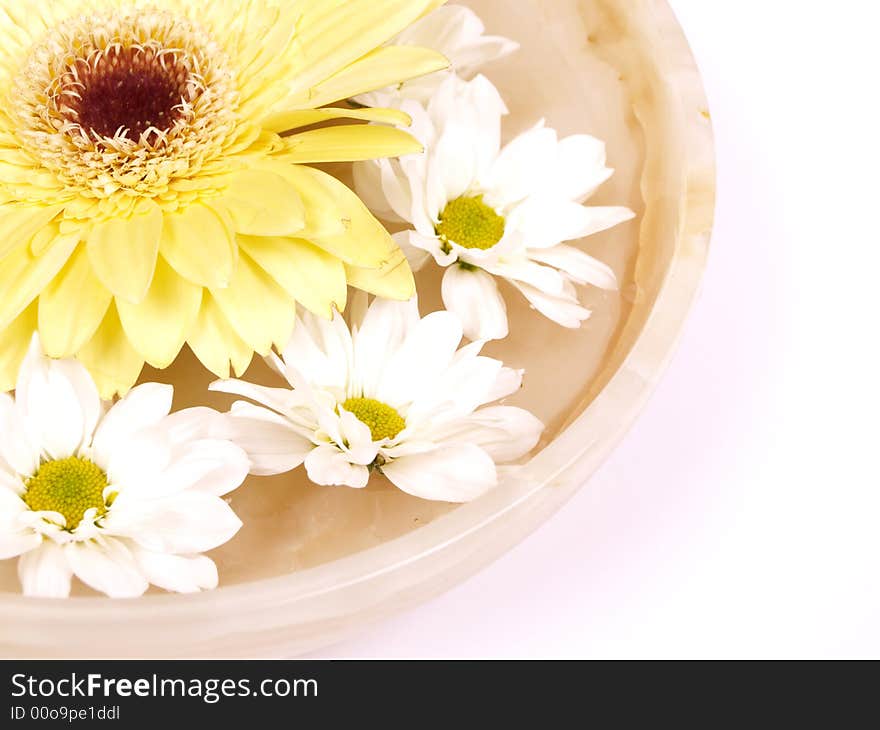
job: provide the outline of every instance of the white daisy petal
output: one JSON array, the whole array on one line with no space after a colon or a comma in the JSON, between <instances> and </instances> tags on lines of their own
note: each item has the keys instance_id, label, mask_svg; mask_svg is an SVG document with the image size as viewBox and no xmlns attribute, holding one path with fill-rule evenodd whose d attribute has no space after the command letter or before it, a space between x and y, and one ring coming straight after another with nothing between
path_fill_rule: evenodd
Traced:
<instances>
[{"instance_id":1,"label":"white daisy petal","mask_svg":"<svg viewBox=\"0 0 880 730\"><path fill-rule=\"evenodd\" d=\"M445 308L458 316L462 323L464 336L471 340L498 340L507 337L509 330L506 304L493 277L482 270L468 270L460 266L451 266L444 274L442 286L442 295Z\"/></svg>"},{"instance_id":2,"label":"white daisy petal","mask_svg":"<svg viewBox=\"0 0 880 730\"><path fill-rule=\"evenodd\" d=\"M182 593L192 593L216 588L218 584L218 573L216 565L212 560L204 556L187 557L154 552L137 548L132 551L141 572L151 583L168 591Z\"/></svg>"},{"instance_id":3,"label":"white daisy petal","mask_svg":"<svg viewBox=\"0 0 880 730\"><path fill-rule=\"evenodd\" d=\"M222 496L232 491L241 485L249 472L250 462L246 453L231 441L203 439L189 442L175 449L171 464L159 475L157 487L161 494L172 494L186 489L204 492L217 496Z\"/></svg>"},{"instance_id":4,"label":"white daisy petal","mask_svg":"<svg viewBox=\"0 0 880 730\"><path fill-rule=\"evenodd\" d=\"M82 432L80 440L81 445L88 444L93 438L99 419L103 413L103 408L96 384L82 364L71 360L57 360L52 362L52 369L59 374L62 380L66 380L74 390L82 417Z\"/></svg>"},{"instance_id":5,"label":"white daisy petal","mask_svg":"<svg viewBox=\"0 0 880 730\"><path fill-rule=\"evenodd\" d=\"M484 35L485 25L472 9L456 5L446 5L438 8L413 24L392 41L393 46L408 45L435 49L450 60L450 70L431 74L391 87L357 97L357 101L365 105L382 107L393 105L403 99L414 99L425 102L429 101L449 76L471 78L484 64L501 58L517 50L520 45L505 38Z\"/></svg>"},{"instance_id":6,"label":"white daisy petal","mask_svg":"<svg viewBox=\"0 0 880 730\"><path fill-rule=\"evenodd\" d=\"M406 257L411 269L415 272L421 271L433 255L442 257L448 255L443 253L438 238L424 236L413 230L397 232L392 236L393 240L401 249Z\"/></svg>"},{"instance_id":7,"label":"white daisy petal","mask_svg":"<svg viewBox=\"0 0 880 730\"><path fill-rule=\"evenodd\" d=\"M11 396L5 393L0 395L0 452L0 458L13 470L21 475L30 476L37 470L40 460L40 448L34 445L25 429L24 421Z\"/></svg>"},{"instance_id":8,"label":"white daisy petal","mask_svg":"<svg viewBox=\"0 0 880 730\"><path fill-rule=\"evenodd\" d=\"M21 477L12 471L10 467L0 460L0 490L4 490L16 496L22 495L25 491L25 487Z\"/></svg>"},{"instance_id":9,"label":"white daisy petal","mask_svg":"<svg viewBox=\"0 0 880 730\"><path fill-rule=\"evenodd\" d=\"M344 394L336 397L331 393L315 391L312 398L313 412L317 422L316 436L313 440L319 444L325 443L328 439L338 445L344 444L344 438L342 434L340 419L340 411L342 407ZM301 391L306 386L301 382L296 389Z\"/></svg>"},{"instance_id":10,"label":"white daisy petal","mask_svg":"<svg viewBox=\"0 0 880 730\"><path fill-rule=\"evenodd\" d=\"M399 105L401 110L411 118L411 125L406 129L427 148L433 147L436 142L438 133L429 112L423 104L413 100L405 100ZM414 172L423 172L426 168L426 155L422 153L408 155L400 158L398 162L407 177L412 178Z\"/></svg>"},{"instance_id":11,"label":"white daisy petal","mask_svg":"<svg viewBox=\"0 0 880 730\"><path fill-rule=\"evenodd\" d=\"M581 202L589 197L612 176L614 171L606 167L606 146L604 142L588 135L573 135L559 141L555 157L556 163L546 181L549 190L562 199L577 202Z\"/></svg>"},{"instance_id":12,"label":"white daisy petal","mask_svg":"<svg viewBox=\"0 0 880 730\"><path fill-rule=\"evenodd\" d=\"M342 441L340 445L345 454L348 461L355 465L368 466L374 462L379 449L374 442L370 428L351 413L340 407L339 422L339 434Z\"/></svg>"},{"instance_id":13,"label":"white daisy petal","mask_svg":"<svg viewBox=\"0 0 880 730\"><path fill-rule=\"evenodd\" d=\"M134 388L111 408L101 421L95 434L93 445L93 451L96 462L106 466L115 450L136 432L155 425L168 415L172 405L173 389L170 385L147 383Z\"/></svg>"},{"instance_id":14,"label":"white daisy petal","mask_svg":"<svg viewBox=\"0 0 880 730\"><path fill-rule=\"evenodd\" d=\"M112 453L106 464L96 459L96 463L104 469L111 485L124 491L143 490L148 491L157 486L157 478L170 464L172 457L172 443L160 429L147 429L138 432L119 445Z\"/></svg>"},{"instance_id":15,"label":"white daisy petal","mask_svg":"<svg viewBox=\"0 0 880 730\"><path fill-rule=\"evenodd\" d=\"M454 159L440 152L440 141L452 128L458 131L454 134L461 146L454 150L446 148L456 158L469 157L468 168L472 170L476 182L481 182L486 178L500 150L502 118L507 114L508 110L497 88L484 76L479 76L468 83L453 75L448 77L432 97L428 110L437 130L437 142L427 145L429 152L428 172L430 176L431 159L438 167L446 167Z\"/></svg>"},{"instance_id":16,"label":"white daisy petal","mask_svg":"<svg viewBox=\"0 0 880 730\"><path fill-rule=\"evenodd\" d=\"M528 285L517 282L512 282L517 289L525 296L533 307L547 318L566 328L577 329L592 315L591 311L580 304L574 296L554 297Z\"/></svg>"},{"instance_id":17,"label":"white daisy petal","mask_svg":"<svg viewBox=\"0 0 880 730\"><path fill-rule=\"evenodd\" d=\"M8 524L16 518L18 514L28 509L26 505L21 498L14 484L0 484L0 529Z\"/></svg>"},{"instance_id":18,"label":"white daisy petal","mask_svg":"<svg viewBox=\"0 0 880 730\"><path fill-rule=\"evenodd\" d=\"M524 409L507 406L495 406L482 409L463 422L464 428L455 434L455 438L474 444L487 452L496 463L509 463L517 460L534 449L540 439L545 427L541 421Z\"/></svg>"},{"instance_id":19,"label":"white daisy petal","mask_svg":"<svg viewBox=\"0 0 880 730\"><path fill-rule=\"evenodd\" d=\"M175 412L162 420L162 427L168 435L169 439L172 443L183 443L197 439L221 437L225 421L220 413L210 408L204 407L195 407Z\"/></svg>"},{"instance_id":20,"label":"white daisy petal","mask_svg":"<svg viewBox=\"0 0 880 730\"><path fill-rule=\"evenodd\" d=\"M296 406L297 400L288 389L262 386L235 379L217 381L209 385L209 390L244 397L261 403L279 413L285 413Z\"/></svg>"},{"instance_id":21,"label":"white daisy petal","mask_svg":"<svg viewBox=\"0 0 880 730\"><path fill-rule=\"evenodd\" d=\"M389 360L376 394L377 399L394 407L402 406L413 401L421 390L433 382L450 363L462 338L462 327L458 317L448 312L436 312L419 321L409 334L405 341Z\"/></svg>"},{"instance_id":22,"label":"white daisy petal","mask_svg":"<svg viewBox=\"0 0 880 730\"><path fill-rule=\"evenodd\" d=\"M410 331L417 326L419 319L418 306L415 300L403 305L378 298L368 310L353 339L355 371L359 377L352 384L358 394L370 396L378 391L379 384L389 359L402 345Z\"/></svg>"},{"instance_id":23,"label":"white daisy petal","mask_svg":"<svg viewBox=\"0 0 880 730\"><path fill-rule=\"evenodd\" d=\"M485 31L485 25L476 13L468 7L454 5L444 5L414 23L400 34L394 42L398 44L433 48L450 56L452 51L477 40Z\"/></svg>"},{"instance_id":24,"label":"white daisy petal","mask_svg":"<svg viewBox=\"0 0 880 730\"><path fill-rule=\"evenodd\" d=\"M301 465L307 455L314 447L311 441L303 436L284 418L266 409L248 404L238 403L228 419L228 437L246 452L251 462L250 470L254 475L266 476L285 473Z\"/></svg>"},{"instance_id":25,"label":"white daisy petal","mask_svg":"<svg viewBox=\"0 0 880 730\"><path fill-rule=\"evenodd\" d=\"M405 222L413 211L413 196L411 186L400 164L395 165L389 160L381 160L378 166L379 172L379 183L384 197L391 209L390 214L383 216L387 220L393 222Z\"/></svg>"},{"instance_id":26,"label":"white daisy petal","mask_svg":"<svg viewBox=\"0 0 880 730\"><path fill-rule=\"evenodd\" d=\"M437 235L433 233L429 236L416 231L408 231L406 234L408 243L404 252L408 249L420 249L429 253L434 259L438 266L445 267L450 266L458 260L458 252L449 250L445 248ZM417 262L422 260L417 253L411 251L408 255L408 260L413 260ZM403 239L404 233L394 240L399 241Z\"/></svg>"},{"instance_id":27,"label":"white daisy petal","mask_svg":"<svg viewBox=\"0 0 880 730\"><path fill-rule=\"evenodd\" d=\"M352 357L352 343L350 334L341 316L337 312L332 320L328 321L306 311L298 320L291 339L282 354L284 361L289 365L295 365L295 369L311 381L342 391L346 388L348 366Z\"/></svg>"},{"instance_id":28,"label":"white daisy petal","mask_svg":"<svg viewBox=\"0 0 880 730\"><path fill-rule=\"evenodd\" d=\"M146 549L159 552L191 555L209 551L230 540L241 529L242 523L224 500L206 493L187 491L170 497L147 502L138 500L124 503L125 510L114 510L104 521L108 530L113 534L130 538Z\"/></svg>"},{"instance_id":29,"label":"white daisy petal","mask_svg":"<svg viewBox=\"0 0 880 730\"><path fill-rule=\"evenodd\" d=\"M367 466L352 464L348 459L347 455L334 446L326 445L315 449L305 458L305 464L309 478L314 483L327 486L346 486L354 488L365 488L369 481L369 470Z\"/></svg>"},{"instance_id":30,"label":"white daisy petal","mask_svg":"<svg viewBox=\"0 0 880 730\"><path fill-rule=\"evenodd\" d=\"M619 207L587 207L572 202L544 197L533 197L517 207L509 216L509 225L515 228L522 235L525 246L530 249L549 248L563 242L577 240L604 231L634 218L634 213L627 208Z\"/></svg>"},{"instance_id":31,"label":"white daisy petal","mask_svg":"<svg viewBox=\"0 0 880 730\"><path fill-rule=\"evenodd\" d=\"M522 387L524 371L503 367L499 373L492 390L485 402L490 402L503 399L519 391Z\"/></svg>"},{"instance_id":32,"label":"white daisy petal","mask_svg":"<svg viewBox=\"0 0 880 730\"><path fill-rule=\"evenodd\" d=\"M69 596L71 584L72 571L63 549L52 541L44 541L38 548L24 554L19 558L18 567L18 574L24 596L48 598L65 598Z\"/></svg>"},{"instance_id":33,"label":"white daisy petal","mask_svg":"<svg viewBox=\"0 0 880 730\"><path fill-rule=\"evenodd\" d=\"M383 171L383 165L390 165L390 161L384 160L378 161L370 160L353 165L353 170L355 190L360 198L375 215L386 221L393 221L397 216L390 198L395 197L397 191L391 190L387 191L383 189L382 179Z\"/></svg>"},{"instance_id":34,"label":"white daisy petal","mask_svg":"<svg viewBox=\"0 0 880 730\"><path fill-rule=\"evenodd\" d=\"M546 170L556 156L557 134L541 121L538 125L516 138L503 149L481 182L481 187L487 191L486 202L495 209L507 208L526 199L535 191L536 184L546 176Z\"/></svg>"},{"instance_id":35,"label":"white daisy petal","mask_svg":"<svg viewBox=\"0 0 880 730\"><path fill-rule=\"evenodd\" d=\"M484 76L478 76L468 84L468 90L472 96L473 102L458 109L464 110L474 109L474 114L468 122L479 132L474 153L477 164L477 176L480 180L489 172L501 150L501 136L502 118L509 113L498 89Z\"/></svg>"},{"instance_id":36,"label":"white daisy petal","mask_svg":"<svg viewBox=\"0 0 880 730\"><path fill-rule=\"evenodd\" d=\"M382 467L383 474L400 489L414 496L426 499L456 503L471 501L485 494L497 484L497 475L494 462L485 451L474 445L464 444L448 450L442 447L432 452L407 456L396 460Z\"/></svg>"},{"instance_id":37,"label":"white daisy petal","mask_svg":"<svg viewBox=\"0 0 880 730\"><path fill-rule=\"evenodd\" d=\"M407 439L398 445L383 447L380 451L381 455L389 461L412 455L421 454L436 451L439 447L436 441L429 440L419 441L410 433Z\"/></svg>"},{"instance_id":38,"label":"white daisy petal","mask_svg":"<svg viewBox=\"0 0 880 730\"><path fill-rule=\"evenodd\" d=\"M25 430L31 440L39 441L42 450L49 458L56 459L65 458L75 454L91 437L101 411L101 405L96 386L82 365L72 361L52 361L42 354L36 335L21 367L16 387L15 403L23 418Z\"/></svg>"},{"instance_id":39,"label":"white daisy petal","mask_svg":"<svg viewBox=\"0 0 880 730\"><path fill-rule=\"evenodd\" d=\"M574 238L580 238L590 236L607 230L634 219L636 215L633 211L625 207L617 206L589 206L584 208L586 212L582 226Z\"/></svg>"},{"instance_id":40,"label":"white daisy petal","mask_svg":"<svg viewBox=\"0 0 880 730\"><path fill-rule=\"evenodd\" d=\"M589 284L608 291L616 291L618 287L617 277L612 269L607 265L584 252L570 245L561 244L547 249L532 249L529 253L530 258L541 263L555 267L580 284Z\"/></svg>"},{"instance_id":41,"label":"white daisy petal","mask_svg":"<svg viewBox=\"0 0 880 730\"><path fill-rule=\"evenodd\" d=\"M500 361L485 357L469 357L460 359L438 378L434 386L426 395L415 402L407 414L408 423L419 422L431 418L432 411L436 421L438 416L444 420L457 419L468 416L477 408L492 400L491 396L503 367Z\"/></svg>"},{"instance_id":42,"label":"white daisy petal","mask_svg":"<svg viewBox=\"0 0 880 730\"><path fill-rule=\"evenodd\" d=\"M520 45L505 38L483 35L486 29L484 24L477 14L469 8L457 5L446 5L437 9L413 25L401 34L396 42L436 49L450 59L453 71L462 77L469 78L485 64L514 52Z\"/></svg>"},{"instance_id":43,"label":"white daisy petal","mask_svg":"<svg viewBox=\"0 0 880 730\"><path fill-rule=\"evenodd\" d=\"M437 382L436 390L446 389L450 396L455 398L456 413L464 416L486 403L493 400L492 395L503 368L503 362L487 357L478 357L456 364Z\"/></svg>"},{"instance_id":44,"label":"white daisy petal","mask_svg":"<svg viewBox=\"0 0 880 730\"><path fill-rule=\"evenodd\" d=\"M517 281L531 286L551 296L565 296L566 279L555 269L537 263L525 258L521 258L498 263L492 268L492 272L510 281Z\"/></svg>"},{"instance_id":45,"label":"white daisy petal","mask_svg":"<svg viewBox=\"0 0 880 730\"><path fill-rule=\"evenodd\" d=\"M490 62L507 56L517 51L520 47L519 43L499 36L486 36L459 50L454 55L454 66L462 76L466 78L473 75L478 69Z\"/></svg>"},{"instance_id":46,"label":"white daisy petal","mask_svg":"<svg viewBox=\"0 0 880 730\"><path fill-rule=\"evenodd\" d=\"M34 531L26 530L9 533L0 530L0 560L10 559L24 554L39 548L43 540L42 536Z\"/></svg>"},{"instance_id":47,"label":"white daisy petal","mask_svg":"<svg viewBox=\"0 0 880 730\"><path fill-rule=\"evenodd\" d=\"M478 172L478 161L473 152L478 148L478 142L469 128L460 125L448 126L430 153L433 162L430 166L427 182L427 203L428 213L436 221L448 203L459 198L474 186Z\"/></svg>"},{"instance_id":48,"label":"white daisy petal","mask_svg":"<svg viewBox=\"0 0 880 730\"><path fill-rule=\"evenodd\" d=\"M131 552L125 544L116 539L105 539L101 544L74 542L69 543L62 549L70 567L79 579L97 591L101 592L112 598L132 598L141 596L147 589L149 584L139 568Z\"/></svg>"},{"instance_id":49,"label":"white daisy petal","mask_svg":"<svg viewBox=\"0 0 880 730\"><path fill-rule=\"evenodd\" d=\"M27 527L19 517L28 509L17 493L4 486L0 486L0 560L12 558L39 547L42 540L42 536Z\"/></svg>"}]
</instances>

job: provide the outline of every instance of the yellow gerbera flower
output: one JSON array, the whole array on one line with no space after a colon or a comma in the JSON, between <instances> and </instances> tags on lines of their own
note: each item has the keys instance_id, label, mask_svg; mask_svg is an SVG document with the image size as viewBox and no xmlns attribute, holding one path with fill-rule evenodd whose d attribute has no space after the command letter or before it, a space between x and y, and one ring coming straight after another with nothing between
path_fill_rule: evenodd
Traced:
<instances>
[{"instance_id":1,"label":"yellow gerbera flower","mask_svg":"<svg viewBox=\"0 0 880 730\"><path fill-rule=\"evenodd\" d=\"M406 124L406 116L391 110L326 108L334 102L443 68L448 62L432 50L382 45L442 0L0 0L0 389L9 390L35 328L48 355L58 358L76 356L92 371L105 398L130 389L145 363L167 368L186 342L208 368L221 377L245 370L255 352L262 354L290 339L297 302L324 317L345 306L347 284L391 298L409 298L413 292L412 274L388 234L350 190L331 176L306 165L401 155L421 149L411 137L391 126L365 125L362 120Z\"/></svg>"}]
</instances>

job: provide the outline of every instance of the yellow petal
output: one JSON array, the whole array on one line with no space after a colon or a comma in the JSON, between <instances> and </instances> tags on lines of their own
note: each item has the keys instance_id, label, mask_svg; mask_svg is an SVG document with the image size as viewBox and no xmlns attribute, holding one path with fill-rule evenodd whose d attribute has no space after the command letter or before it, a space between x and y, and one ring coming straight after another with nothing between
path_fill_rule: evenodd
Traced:
<instances>
[{"instance_id":1,"label":"yellow petal","mask_svg":"<svg viewBox=\"0 0 880 730\"><path fill-rule=\"evenodd\" d=\"M334 308L341 312L345 309L347 294L346 272L343 264L339 259L309 243L299 239L238 236L240 248L246 253L286 291L300 304L320 316L331 318Z\"/></svg>"},{"instance_id":2,"label":"yellow petal","mask_svg":"<svg viewBox=\"0 0 880 730\"><path fill-rule=\"evenodd\" d=\"M0 378L0 391L6 392L14 389L21 364L29 348L32 337L37 325L37 306L34 302L28 307L0 333Z\"/></svg>"},{"instance_id":3,"label":"yellow petal","mask_svg":"<svg viewBox=\"0 0 880 730\"><path fill-rule=\"evenodd\" d=\"M41 228L30 240L30 251L35 256L40 256L48 249L60 234L61 228L58 221L53 221Z\"/></svg>"},{"instance_id":4,"label":"yellow petal","mask_svg":"<svg viewBox=\"0 0 880 730\"><path fill-rule=\"evenodd\" d=\"M188 341L191 349L206 368L220 378L228 378L230 374L230 362L233 374L240 376L248 369L254 352L236 333L211 295L205 291L196 325L192 328Z\"/></svg>"},{"instance_id":5,"label":"yellow petal","mask_svg":"<svg viewBox=\"0 0 880 730\"><path fill-rule=\"evenodd\" d=\"M396 255L379 269L368 269L346 266L346 273L349 284L356 288L383 298L404 301L410 300L416 293L415 281L409 264L402 251L398 251Z\"/></svg>"},{"instance_id":6,"label":"yellow petal","mask_svg":"<svg viewBox=\"0 0 880 730\"><path fill-rule=\"evenodd\" d=\"M295 41L300 63L292 82L291 98L295 102L288 106L321 106L309 103L310 89L382 45L437 5L437 0L298 0L297 9L302 13ZM360 89L357 93L369 91L377 87ZM401 75L406 76L406 69L401 69Z\"/></svg>"},{"instance_id":7,"label":"yellow petal","mask_svg":"<svg viewBox=\"0 0 880 730\"><path fill-rule=\"evenodd\" d=\"M287 161L300 164L309 164L368 160L389 157L394 157L423 152L424 147L407 132L393 127L368 125L359 124L321 128L293 135L284 139L285 150L277 155Z\"/></svg>"},{"instance_id":8,"label":"yellow petal","mask_svg":"<svg viewBox=\"0 0 880 730\"><path fill-rule=\"evenodd\" d=\"M111 305L102 323L88 344L76 356L90 372L96 383L102 399L108 400L117 395L124 395L133 387L143 368L144 360L130 344L121 325L116 307Z\"/></svg>"},{"instance_id":9,"label":"yellow petal","mask_svg":"<svg viewBox=\"0 0 880 730\"><path fill-rule=\"evenodd\" d=\"M0 327L5 327L27 307L55 277L65 264L77 245L78 236L68 237L58 237L43 255L37 257L32 255L28 243L24 244L0 261Z\"/></svg>"},{"instance_id":10,"label":"yellow petal","mask_svg":"<svg viewBox=\"0 0 880 730\"><path fill-rule=\"evenodd\" d=\"M201 203L195 203L177 212L165 214L160 250L163 257L180 274L192 282L201 286L216 288L228 286L235 266L237 250L230 221L212 208Z\"/></svg>"},{"instance_id":11,"label":"yellow petal","mask_svg":"<svg viewBox=\"0 0 880 730\"><path fill-rule=\"evenodd\" d=\"M163 224L163 216L160 208L151 201L144 201L142 210L128 217L117 217L108 219L96 225L88 235L88 255L96 274L101 281L116 297L133 302L141 301L149 288L155 268Z\"/></svg>"},{"instance_id":12,"label":"yellow petal","mask_svg":"<svg viewBox=\"0 0 880 730\"><path fill-rule=\"evenodd\" d=\"M338 190L325 182L326 174L307 166L293 165L284 165L283 176L296 187L304 207L306 220L305 227L297 236L301 238L307 238L338 235L345 232L346 211L338 202L339 198Z\"/></svg>"},{"instance_id":13,"label":"yellow petal","mask_svg":"<svg viewBox=\"0 0 880 730\"><path fill-rule=\"evenodd\" d=\"M236 84L240 90L239 111L248 118L258 118L286 95L293 68L299 11L295 3L271 4L263 1L246 3L228 2L203 3L198 8L199 20L207 19L214 31L214 37L221 41L225 38L230 39L229 50L235 55L232 65L236 74Z\"/></svg>"},{"instance_id":14,"label":"yellow petal","mask_svg":"<svg viewBox=\"0 0 880 730\"><path fill-rule=\"evenodd\" d=\"M338 73L312 88L310 100L316 106L322 106L360 94L366 89L373 90L395 84L402 81L436 72L448 68L450 63L446 57L434 50L412 46L389 46L376 49Z\"/></svg>"},{"instance_id":15,"label":"yellow petal","mask_svg":"<svg viewBox=\"0 0 880 730\"><path fill-rule=\"evenodd\" d=\"M160 256L151 287L144 300L137 305L118 300L117 305L122 325L131 344L150 365L159 369L164 369L173 363L186 341L189 332L199 313L203 289L180 276Z\"/></svg>"},{"instance_id":16,"label":"yellow petal","mask_svg":"<svg viewBox=\"0 0 880 730\"><path fill-rule=\"evenodd\" d=\"M247 255L241 253L232 282L228 288L212 290L212 294L222 312L242 340L260 355L267 355L274 344L283 347L289 341L295 319L295 301Z\"/></svg>"},{"instance_id":17,"label":"yellow petal","mask_svg":"<svg viewBox=\"0 0 880 730\"><path fill-rule=\"evenodd\" d=\"M296 187L281 176L266 169L252 169L235 173L219 202L229 213L237 233L261 236L292 236L303 230L305 223L305 211Z\"/></svg>"},{"instance_id":18,"label":"yellow petal","mask_svg":"<svg viewBox=\"0 0 880 730\"><path fill-rule=\"evenodd\" d=\"M337 207L343 211L344 231L333 235L315 235L303 236L319 247L333 254L352 266L366 268L378 268L391 260L398 250L387 230L380 224L356 195L342 183L326 173L310 168L299 168L308 170L314 184L321 186L335 195Z\"/></svg>"},{"instance_id":19,"label":"yellow petal","mask_svg":"<svg viewBox=\"0 0 880 730\"><path fill-rule=\"evenodd\" d=\"M34 159L20 147L18 141L14 138L3 140L0 149L0 174L6 185L20 187L31 193L37 188L42 188L47 191L52 191L56 196L59 192L57 177L47 169L34 166ZM18 205L20 199L13 195L8 196ZM3 46L9 59L10 48ZM31 200L39 198L27 197L25 199ZM14 148L6 147L13 144Z\"/></svg>"},{"instance_id":20,"label":"yellow petal","mask_svg":"<svg viewBox=\"0 0 880 730\"><path fill-rule=\"evenodd\" d=\"M102 285L93 272L85 246L79 246L61 271L39 296L39 329L44 350L49 357L58 358L70 357L82 348L93 335L104 318L113 295Z\"/></svg>"},{"instance_id":21,"label":"yellow petal","mask_svg":"<svg viewBox=\"0 0 880 730\"><path fill-rule=\"evenodd\" d=\"M268 129L279 133L336 119L354 119L364 121L376 122L398 126L411 126L412 118L404 112L395 109L373 108L359 109L325 108L324 109L294 110L277 112L270 116L263 126Z\"/></svg>"},{"instance_id":22,"label":"yellow petal","mask_svg":"<svg viewBox=\"0 0 880 730\"><path fill-rule=\"evenodd\" d=\"M446 4L449 0L429 0L426 5L423 11L423 15L427 15L434 10Z\"/></svg>"},{"instance_id":23,"label":"yellow petal","mask_svg":"<svg viewBox=\"0 0 880 730\"><path fill-rule=\"evenodd\" d=\"M11 252L32 239L43 227L48 226L53 219L64 209L63 205L46 206L40 205L27 205L14 202L0 205L0 258L4 257Z\"/></svg>"}]
</instances>

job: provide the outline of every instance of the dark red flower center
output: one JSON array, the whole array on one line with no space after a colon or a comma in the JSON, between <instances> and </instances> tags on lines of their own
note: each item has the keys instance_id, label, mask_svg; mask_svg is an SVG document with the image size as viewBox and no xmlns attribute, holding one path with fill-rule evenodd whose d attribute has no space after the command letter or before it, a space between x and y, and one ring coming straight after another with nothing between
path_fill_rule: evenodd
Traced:
<instances>
[{"instance_id":1,"label":"dark red flower center","mask_svg":"<svg viewBox=\"0 0 880 730\"><path fill-rule=\"evenodd\" d=\"M113 137L119 132L133 142L151 127L166 133L184 113L183 101L190 101L190 72L173 51L162 51L138 46L130 47L113 46L91 59L76 61L77 67L65 75L63 96L67 119L103 137Z\"/></svg>"}]
</instances>

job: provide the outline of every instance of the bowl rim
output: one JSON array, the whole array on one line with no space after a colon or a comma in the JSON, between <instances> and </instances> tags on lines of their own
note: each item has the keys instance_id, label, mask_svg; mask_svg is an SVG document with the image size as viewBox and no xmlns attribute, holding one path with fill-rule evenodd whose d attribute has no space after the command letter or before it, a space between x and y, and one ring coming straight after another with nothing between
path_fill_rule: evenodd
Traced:
<instances>
[{"instance_id":1,"label":"bowl rim","mask_svg":"<svg viewBox=\"0 0 880 730\"><path fill-rule=\"evenodd\" d=\"M441 574L446 578L443 590L488 565L544 522L574 495L608 456L646 404L674 352L685 321L697 295L708 253L713 218L710 211L708 224L694 225L694 218L706 219L705 202L687 196L680 210L679 237L665 278L648 319L626 358L593 402L527 465L524 477L419 529L375 547L305 570L192 595L156 594L130 600L109 600L103 597L78 597L62 601L32 598L0 592L0 623L11 627L25 615L29 626L61 624L86 631L97 624L123 623L135 634L139 626L155 628L156 616L161 614L167 623L179 625L178 639L197 628L201 632L195 644L175 648L151 631L149 654L202 653L253 654L278 648L279 638L297 641L297 650L328 644L356 631L361 625L420 602L442 590L426 585ZM644 0L657 15L667 56L676 58L689 73L672 75L668 85L680 104L680 122L687 127L708 122L708 114L698 122L683 109L709 109L697 65L680 25L666 0ZM714 148L709 121L710 162L707 158L706 131L684 136L684 175L710 164L714 175ZM443 561L444 551L458 543L482 544L487 537L492 545L461 570L460 560ZM4 632L0 647L34 649L29 643L18 644ZM516 510L520 519L499 529L499 518ZM119 650L98 640L93 646L95 654ZM585 432L603 434L590 442L578 441ZM245 627L257 619L266 620L256 631ZM217 619L216 626L204 626L207 615ZM54 645L49 653L66 650ZM345 620L356 625L339 626Z\"/></svg>"}]
</instances>

